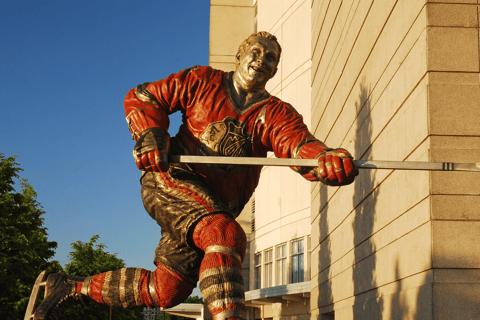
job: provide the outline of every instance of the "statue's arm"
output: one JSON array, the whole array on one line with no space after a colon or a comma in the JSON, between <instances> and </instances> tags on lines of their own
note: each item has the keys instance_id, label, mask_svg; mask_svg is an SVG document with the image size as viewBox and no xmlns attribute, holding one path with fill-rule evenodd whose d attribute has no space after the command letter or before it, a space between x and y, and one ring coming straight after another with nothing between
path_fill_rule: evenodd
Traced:
<instances>
[{"instance_id":1,"label":"statue's arm","mask_svg":"<svg viewBox=\"0 0 480 320\"><path fill-rule=\"evenodd\" d=\"M334 186L351 184L358 173L358 170L352 156L347 150L339 148L335 149L329 148L321 141L315 138L309 131L303 121L303 117L292 107L288 104L283 104L283 106L277 106L271 109L270 115L267 112L266 119L269 142L276 156L280 158L291 158L318 159L319 166L313 168L301 167L297 167L291 168L310 181L320 181L325 184Z\"/></svg>"},{"instance_id":2,"label":"statue's arm","mask_svg":"<svg viewBox=\"0 0 480 320\"><path fill-rule=\"evenodd\" d=\"M171 75L164 79L155 82L142 84L129 91L125 99L124 105L126 117L132 137L136 142L134 150L134 156L137 166L140 170L155 171L164 171L168 170L168 157L170 142L170 138L168 133L169 121L169 115L180 110L185 110L195 90L198 86L199 79L195 72L201 67L195 66Z\"/></svg>"},{"instance_id":3,"label":"statue's arm","mask_svg":"<svg viewBox=\"0 0 480 320\"><path fill-rule=\"evenodd\" d=\"M201 87L202 79L201 73L210 70L206 67L195 66L171 75L164 79L155 82L142 84L129 91L125 99L124 103L126 118L133 138L136 142L134 150L134 156L137 166L140 170L155 171L164 171L168 170L168 157L170 142L170 138L168 133L169 121L169 115L177 111L186 112L187 107Z\"/></svg>"},{"instance_id":4,"label":"statue's arm","mask_svg":"<svg viewBox=\"0 0 480 320\"><path fill-rule=\"evenodd\" d=\"M168 131L169 123L168 113L166 108L160 104L157 98L151 94L147 88L150 83L145 83L129 91L124 102L125 113L128 126L133 138L136 142L133 153L137 167L141 170L154 171L166 171L168 167L169 137Z\"/></svg>"}]
</instances>

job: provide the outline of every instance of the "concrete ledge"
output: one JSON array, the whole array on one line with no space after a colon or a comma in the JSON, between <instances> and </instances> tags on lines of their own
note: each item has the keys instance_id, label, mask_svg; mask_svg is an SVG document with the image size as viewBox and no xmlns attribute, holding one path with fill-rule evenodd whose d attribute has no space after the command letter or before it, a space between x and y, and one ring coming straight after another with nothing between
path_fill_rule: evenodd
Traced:
<instances>
[{"instance_id":1,"label":"concrete ledge","mask_svg":"<svg viewBox=\"0 0 480 320\"><path fill-rule=\"evenodd\" d=\"M294 302L302 301L306 304L306 300L310 298L311 283L310 281L304 282L279 286L249 291L245 292L245 302L247 306L254 306L266 305L276 303L280 303L285 304L291 301L296 301Z\"/></svg>"},{"instance_id":2,"label":"concrete ledge","mask_svg":"<svg viewBox=\"0 0 480 320\"><path fill-rule=\"evenodd\" d=\"M173 315L190 318L201 320L206 319L212 319L212 316L204 304L190 303L183 303L171 308L144 308L143 314L145 319L158 319L158 316L163 312Z\"/></svg>"}]
</instances>

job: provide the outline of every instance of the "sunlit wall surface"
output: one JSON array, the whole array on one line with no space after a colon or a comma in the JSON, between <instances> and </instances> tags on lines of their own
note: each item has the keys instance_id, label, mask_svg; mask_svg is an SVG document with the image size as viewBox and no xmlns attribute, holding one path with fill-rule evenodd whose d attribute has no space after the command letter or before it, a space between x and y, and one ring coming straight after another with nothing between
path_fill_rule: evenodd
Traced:
<instances>
[{"instance_id":1,"label":"sunlit wall surface","mask_svg":"<svg viewBox=\"0 0 480 320\"><path fill-rule=\"evenodd\" d=\"M480 319L480 173L370 170L362 170L354 185L338 188L307 182L287 168L265 168L257 192L241 218L249 236L250 247L245 269L249 318L378 319ZM256 30L266 30L276 35L283 49L279 72L267 87L269 92L290 103L303 115L312 132L329 146L347 148L357 159L450 162L480 162L479 4L477 0L420 1L416 0L313 0L301 1L273 0L231 1L211 0L211 64L215 63L216 47L230 31L230 24L223 24L221 32L214 32L219 10L238 17L249 8L241 28L235 27L235 37L242 30L244 37ZM234 68L236 45L230 47L230 70Z\"/></svg>"},{"instance_id":2,"label":"sunlit wall surface","mask_svg":"<svg viewBox=\"0 0 480 320\"><path fill-rule=\"evenodd\" d=\"M480 115L478 1L426 1L410 0L355 1L313 0L312 5L312 128L316 136L330 145L347 148L359 159L421 161L477 162L480 158ZM478 236L480 232L480 178L478 173L399 171L362 171L353 187L327 188L313 183L312 194L312 319L474 319L480 316L480 256Z\"/></svg>"},{"instance_id":3,"label":"sunlit wall surface","mask_svg":"<svg viewBox=\"0 0 480 320\"><path fill-rule=\"evenodd\" d=\"M311 222L311 209L310 183L289 168L280 168L270 167L263 170L261 180L254 197L240 218L249 237L249 258L243 265L249 271L245 283L248 318L277 318L291 316L308 319L310 315L309 297L310 287L309 249ZM284 1L280 0L262 1L217 1L211 0L210 65L227 71L234 69L234 56L241 41L255 31L268 31L276 36L282 47L282 55L277 74L267 85L267 89L270 93L291 104L303 115L306 124L310 127L311 119L311 91L310 87L311 51L311 1ZM246 18L248 25L243 24L239 26L226 21L233 21L246 12L250 8L250 16ZM242 40L237 39L239 34L243 36Z\"/></svg>"}]
</instances>

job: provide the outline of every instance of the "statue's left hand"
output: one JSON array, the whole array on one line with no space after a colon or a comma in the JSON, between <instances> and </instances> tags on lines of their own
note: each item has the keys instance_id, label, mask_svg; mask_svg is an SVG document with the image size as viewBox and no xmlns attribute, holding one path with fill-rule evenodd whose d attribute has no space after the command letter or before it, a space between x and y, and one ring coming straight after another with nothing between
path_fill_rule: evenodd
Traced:
<instances>
[{"instance_id":1,"label":"statue's left hand","mask_svg":"<svg viewBox=\"0 0 480 320\"><path fill-rule=\"evenodd\" d=\"M324 184L332 186L339 186L351 184L359 173L358 168L351 154L345 149L337 148L339 149L331 149L322 153L318 159L319 163L318 168L315 172L315 176Z\"/></svg>"},{"instance_id":2,"label":"statue's left hand","mask_svg":"<svg viewBox=\"0 0 480 320\"><path fill-rule=\"evenodd\" d=\"M169 164L168 162L168 158L170 143L170 138L167 131L158 127L145 130L141 133L133 151L133 153L136 163L138 169L143 170L157 172L164 172L168 171Z\"/></svg>"}]
</instances>

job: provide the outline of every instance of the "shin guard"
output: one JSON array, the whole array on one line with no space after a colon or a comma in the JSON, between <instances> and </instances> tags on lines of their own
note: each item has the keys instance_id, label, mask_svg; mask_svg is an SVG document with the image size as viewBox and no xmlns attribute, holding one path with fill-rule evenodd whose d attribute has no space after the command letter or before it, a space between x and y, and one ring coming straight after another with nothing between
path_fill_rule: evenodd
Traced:
<instances>
[{"instance_id":1,"label":"shin guard","mask_svg":"<svg viewBox=\"0 0 480 320\"><path fill-rule=\"evenodd\" d=\"M86 278L84 282L77 285L77 291L92 298L96 302L113 306L128 308L143 306L150 308L159 307L172 307L182 302L189 296L195 286L175 272L159 263L157 263L157 269L153 272L139 268L123 268L116 271L110 271L91 277Z\"/></svg>"},{"instance_id":2,"label":"shin guard","mask_svg":"<svg viewBox=\"0 0 480 320\"><path fill-rule=\"evenodd\" d=\"M242 228L235 220L224 214L212 214L201 219L194 229L193 236L193 240L196 246L205 251L205 255L200 268L200 289L204 298L204 302L208 307L213 316L213 320L228 319L236 319L244 317L244 292L242 270L241 263L244 257L246 249L246 236Z\"/></svg>"}]
</instances>

